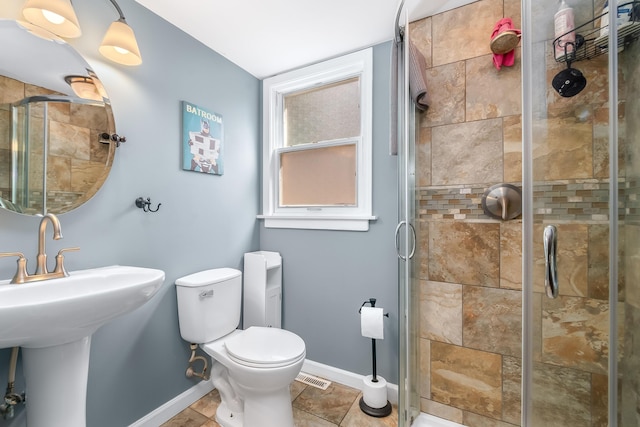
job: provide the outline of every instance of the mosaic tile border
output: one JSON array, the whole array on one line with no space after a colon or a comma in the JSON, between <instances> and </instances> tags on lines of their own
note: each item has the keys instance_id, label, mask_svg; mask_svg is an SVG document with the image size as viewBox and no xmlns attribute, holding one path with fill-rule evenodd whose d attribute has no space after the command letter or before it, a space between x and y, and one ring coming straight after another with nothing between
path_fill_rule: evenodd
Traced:
<instances>
[{"instance_id":1,"label":"mosaic tile border","mask_svg":"<svg viewBox=\"0 0 640 427\"><path fill-rule=\"evenodd\" d=\"M607 222L609 218L609 180L586 179L588 180L574 180L552 181L534 183L534 221L574 221ZM416 190L417 215L419 220L475 220L498 221L484 214L482 207L482 197L487 189L494 184L472 184L466 185L421 187ZM640 181L625 181L621 179L619 184L620 218L628 220L640 220ZM521 189L522 183L512 183Z\"/></svg>"}]
</instances>

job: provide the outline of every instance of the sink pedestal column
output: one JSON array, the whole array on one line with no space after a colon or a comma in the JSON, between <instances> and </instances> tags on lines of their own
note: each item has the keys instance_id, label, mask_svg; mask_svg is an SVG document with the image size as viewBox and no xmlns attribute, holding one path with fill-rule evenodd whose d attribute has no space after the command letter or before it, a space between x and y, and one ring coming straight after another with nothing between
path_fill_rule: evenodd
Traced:
<instances>
[{"instance_id":1,"label":"sink pedestal column","mask_svg":"<svg viewBox=\"0 0 640 427\"><path fill-rule=\"evenodd\" d=\"M28 427L86 427L86 399L90 346L91 335L70 343L55 346L40 348L22 348L24 372L26 384L26 403L27 423Z\"/></svg>"}]
</instances>

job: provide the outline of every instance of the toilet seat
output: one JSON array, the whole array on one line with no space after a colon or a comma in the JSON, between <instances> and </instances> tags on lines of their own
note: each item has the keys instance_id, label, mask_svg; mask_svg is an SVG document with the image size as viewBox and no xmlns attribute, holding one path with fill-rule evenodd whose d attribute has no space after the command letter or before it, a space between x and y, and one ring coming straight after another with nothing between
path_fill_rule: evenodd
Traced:
<instances>
[{"instance_id":1,"label":"toilet seat","mask_svg":"<svg viewBox=\"0 0 640 427\"><path fill-rule=\"evenodd\" d=\"M224 344L229 358L239 364L251 367L268 368L274 368L289 365L296 362L305 357L305 343L300 337L293 333L282 329L252 326L242 332L227 339Z\"/></svg>"}]
</instances>

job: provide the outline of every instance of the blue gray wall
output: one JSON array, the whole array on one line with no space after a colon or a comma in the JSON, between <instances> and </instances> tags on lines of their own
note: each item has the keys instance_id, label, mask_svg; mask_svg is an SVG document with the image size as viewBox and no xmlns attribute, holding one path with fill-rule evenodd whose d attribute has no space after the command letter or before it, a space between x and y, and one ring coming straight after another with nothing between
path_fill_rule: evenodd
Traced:
<instances>
[{"instance_id":1,"label":"blue gray wall","mask_svg":"<svg viewBox=\"0 0 640 427\"><path fill-rule=\"evenodd\" d=\"M49 254L63 247L80 246L82 250L65 257L70 270L117 264L162 268L167 273L164 287L146 306L101 328L93 336L90 364L87 415L89 427L127 426L195 384L184 375L189 353L186 343L179 337L174 282L178 277L200 270L225 266L241 268L243 253L260 249L280 251L284 260L284 326L305 338L311 360L362 374L370 373L370 340L360 337L357 310L363 300L375 296L391 313L386 340L379 345L379 374L397 383L397 329L396 264L392 238L396 220L395 158L387 156L388 112L389 44L375 47L374 139L374 212L380 218L367 233L282 230L264 230L255 216L259 213L260 163L260 81L131 0L119 2L137 36L144 62L140 67L128 68L106 61L96 52L107 26L118 17L109 2L74 2L84 35L71 43L84 55L104 82L112 101L118 132L129 140L117 150L114 166L106 184L91 201L74 211L60 216L65 239L46 242ZM181 100L192 102L224 116L225 174L218 177L181 170ZM0 251L23 251L32 264L36 252L38 219L0 211ZM134 206L134 200L141 195L163 205L157 214L144 213ZM13 0L0 3L1 18L18 18L23 1ZM8 349L0 352L0 385L6 381ZM15 265L11 260L0 261L0 277L12 277ZM11 424L0 419L0 427ZM24 387L19 373L18 387Z\"/></svg>"}]
</instances>

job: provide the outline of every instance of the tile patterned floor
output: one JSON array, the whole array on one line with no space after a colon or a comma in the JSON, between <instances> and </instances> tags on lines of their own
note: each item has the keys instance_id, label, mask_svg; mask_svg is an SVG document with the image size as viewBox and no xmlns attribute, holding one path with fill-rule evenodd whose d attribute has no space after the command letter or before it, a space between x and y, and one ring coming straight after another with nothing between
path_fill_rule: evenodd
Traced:
<instances>
[{"instance_id":1,"label":"tile patterned floor","mask_svg":"<svg viewBox=\"0 0 640 427\"><path fill-rule=\"evenodd\" d=\"M356 389L333 382L326 391L295 381L291 386L291 391L294 419L296 427L397 427L397 409L394 404L392 413L388 417L380 418L371 417L363 413L359 407L361 392ZM220 402L218 390L214 390L164 424L160 427L221 427L215 421L215 412ZM249 427L261 427L259 426L245 426Z\"/></svg>"}]
</instances>

